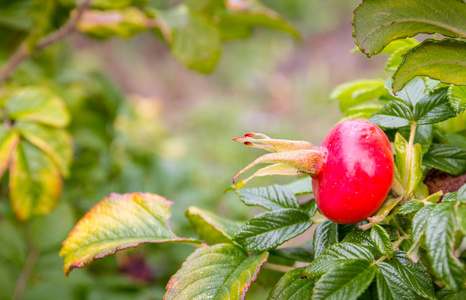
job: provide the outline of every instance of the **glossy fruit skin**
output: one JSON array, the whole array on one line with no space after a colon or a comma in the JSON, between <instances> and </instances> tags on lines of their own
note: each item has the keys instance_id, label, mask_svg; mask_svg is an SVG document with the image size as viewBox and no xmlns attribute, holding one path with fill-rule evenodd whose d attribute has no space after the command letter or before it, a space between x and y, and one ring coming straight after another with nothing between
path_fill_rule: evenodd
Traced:
<instances>
[{"instance_id":1,"label":"glossy fruit skin","mask_svg":"<svg viewBox=\"0 0 466 300\"><path fill-rule=\"evenodd\" d=\"M394 160L390 142L382 130L374 124L366 120L354 119L340 122L331 130L323 141L322 146L327 152L327 158L317 175L313 176L312 185L317 205L321 213L331 221L342 224L351 224L359 222L374 214L383 203L390 190L394 176Z\"/></svg>"}]
</instances>

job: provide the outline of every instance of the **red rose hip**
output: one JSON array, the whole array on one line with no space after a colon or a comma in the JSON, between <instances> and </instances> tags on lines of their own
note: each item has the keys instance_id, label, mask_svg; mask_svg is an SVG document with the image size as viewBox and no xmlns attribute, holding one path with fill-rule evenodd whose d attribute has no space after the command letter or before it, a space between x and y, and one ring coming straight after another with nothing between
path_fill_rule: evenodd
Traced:
<instances>
[{"instance_id":1,"label":"red rose hip","mask_svg":"<svg viewBox=\"0 0 466 300\"><path fill-rule=\"evenodd\" d=\"M246 145L264 149L274 153L267 154L257 159L233 178L235 179L246 170L259 163L275 163L258 171L253 175L237 184L235 188L240 188L253 177L271 175L295 175L301 173L309 174L312 178L313 189L317 205L321 213L330 220L342 224L350 224L359 222L374 214L383 203L391 187L394 175L394 162L390 142L382 130L374 124L366 120L352 119L337 124L326 136L321 147L317 147L307 142L301 141L291 141L271 139L265 135L251 133L233 140L242 142Z\"/></svg>"}]
</instances>

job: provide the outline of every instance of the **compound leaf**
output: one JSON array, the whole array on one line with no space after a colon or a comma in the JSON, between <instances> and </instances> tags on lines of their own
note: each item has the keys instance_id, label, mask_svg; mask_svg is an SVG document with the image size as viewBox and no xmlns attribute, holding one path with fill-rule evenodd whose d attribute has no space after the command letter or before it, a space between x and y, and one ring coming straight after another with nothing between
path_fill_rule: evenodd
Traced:
<instances>
[{"instance_id":1,"label":"compound leaf","mask_svg":"<svg viewBox=\"0 0 466 300\"><path fill-rule=\"evenodd\" d=\"M393 254L393 250L389 234L388 234L384 228L379 225L375 224L374 224L371 229L370 235L372 240L377 247L379 251L390 259L392 258Z\"/></svg>"},{"instance_id":2,"label":"compound leaf","mask_svg":"<svg viewBox=\"0 0 466 300\"><path fill-rule=\"evenodd\" d=\"M423 163L425 166L437 169L453 175L460 175L466 171L466 149L458 147L452 145L440 144L432 144L428 152L424 155L423 159Z\"/></svg>"},{"instance_id":3,"label":"compound leaf","mask_svg":"<svg viewBox=\"0 0 466 300\"><path fill-rule=\"evenodd\" d=\"M167 291L163 300L181 299L244 299L246 291L252 282L256 279L261 267L266 261L268 257L268 252L259 253L249 256L240 248L232 244L219 244L214 246L197 249L194 253L189 256L180 269L171 278L167 286Z\"/></svg>"},{"instance_id":4,"label":"compound leaf","mask_svg":"<svg viewBox=\"0 0 466 300\"><path fill-rule=\"evenodd\" d=\"M64 259L64 270L67 275L74 267L81 268L95 260L113 254L118 251L145 243L179 242L196 243L201 242L196 240L177 237L170 229L167 224L170 213L169 209L171 202L158 195L146 193L134 193L132 194L111 194L96 205L80 220L63 244L60 254Z\"/></svg>"},{"instance_id":5,"label":"compound leaf","mask_svg":"<svg viewBox=\"0 0 466 300\"><path fill-rule=\"evenodd\" d=\"M327 220L318 225L314 233L313 242L314 255L316 259L324 250L332 245L337 243L339 241L338 234L338 224L333 222L329 220Z\"/></svg>"}]
</instances>

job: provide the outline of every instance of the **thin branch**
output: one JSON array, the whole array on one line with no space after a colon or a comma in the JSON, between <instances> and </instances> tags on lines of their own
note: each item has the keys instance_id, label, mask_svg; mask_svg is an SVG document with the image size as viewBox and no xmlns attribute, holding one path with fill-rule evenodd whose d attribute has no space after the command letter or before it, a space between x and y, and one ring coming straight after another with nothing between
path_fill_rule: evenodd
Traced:
<instances>
[{"instance_id":1,"label":"thin branch","mask_svg":"<svg viewBox=\"0 0 466 300\"><path fill-rule=\"evenodd\" d=\"M17 300L21 299L24 291L29 280L30 276L39 257L39 252L35 250L31 250L31 251L28 256L25 266L16 284L13 296L12 295L12 300Z\"/></svg>"},{"instance_id":2,"label":"thin branch","mask_svg":"<svg viewBox=\"0 0 466 300\"><path fill-rule=\"evenodd\" d=\"M0 87L4 82L19 65L33 54L36 54L45 48L59 41L65 37L74 30L77 23L83 15L91 0L84 0L79 3L74 11L73 10L69 19L62 27L48 35L39 40L34 51L31 53L26 46L23 42L6 64L0 71Z\"/></svg>"}]
</instances>

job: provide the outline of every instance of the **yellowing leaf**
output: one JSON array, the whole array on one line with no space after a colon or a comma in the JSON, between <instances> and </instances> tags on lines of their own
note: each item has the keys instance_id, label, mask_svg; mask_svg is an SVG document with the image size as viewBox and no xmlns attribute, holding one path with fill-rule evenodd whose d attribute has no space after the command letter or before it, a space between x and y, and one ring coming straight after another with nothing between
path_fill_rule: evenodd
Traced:
<instances>
[{"instance_id":1,"label":"yellowing leaf","mask_svg":"<svg viewBox=\"0 0 466 300\"><path fill-rule=\"evenodd\" d=\"M51 211L56 205L59 199L62 188L62 183L59 171L50 158L42 151L29 143L25 141L21 141L17 147L10 162L10 200L14 211L18 218L22 220L26 220L33 215L45 215Z\"/></svg>"},{"instance_id":2,"label":"yellowing leaf","mask_svg":"<svg viewBox=\"0 0 466 300\"><path fill-rule=\"evenodd\" d=\"M72 143L70 134L66 130L54 128L36 123L19 121L15 125L15 127L23 137L46 153L50 157L60 170L61 173L65 176L69 176L69 169L72 158Z\"/></svg>"},{"instance_id":3,"label":"yellowing leaf","mask_svg":"<svg viewBox=\"0 0 466 300\"><path fill-rule=\"evenodd\" d=\"M95 260L113 254L118 251L145 243L181 242L200 243L196 240L177 237L170 229L167 224L170 214L170 209L171 202L158 195L146 193L135 193L131 194L112 194L93 207L77 224L64 243L59 255L64 258L64 270L67 275L74 267L81 268Z\"/></svg>"},{"instance_id":4,"label":"yellowing leaf","mask_svg":"<svg viewBox=\"0 0 466 300\"><path fill-rule=\"evenodd\" d=\"M7 168L12 154L16 146L19 141L19 135L14 131L8 129L4 126L0 124L0 178L2 177Z\"/></svg>"},{"instance_id":5,"label":"yellowing leaf","mask_svg":"<svg viewBox=\"0 0 466 300\"><path fill-rule=\"evenodd\" d=\"M70 116L63 100L56 95L46 89L42 88L30 87L22 90L7 100L6 109L8 117L14 120L21 120L38 122L59 128L67 126L70 120Z\"/></svg>"}]
</instances>

